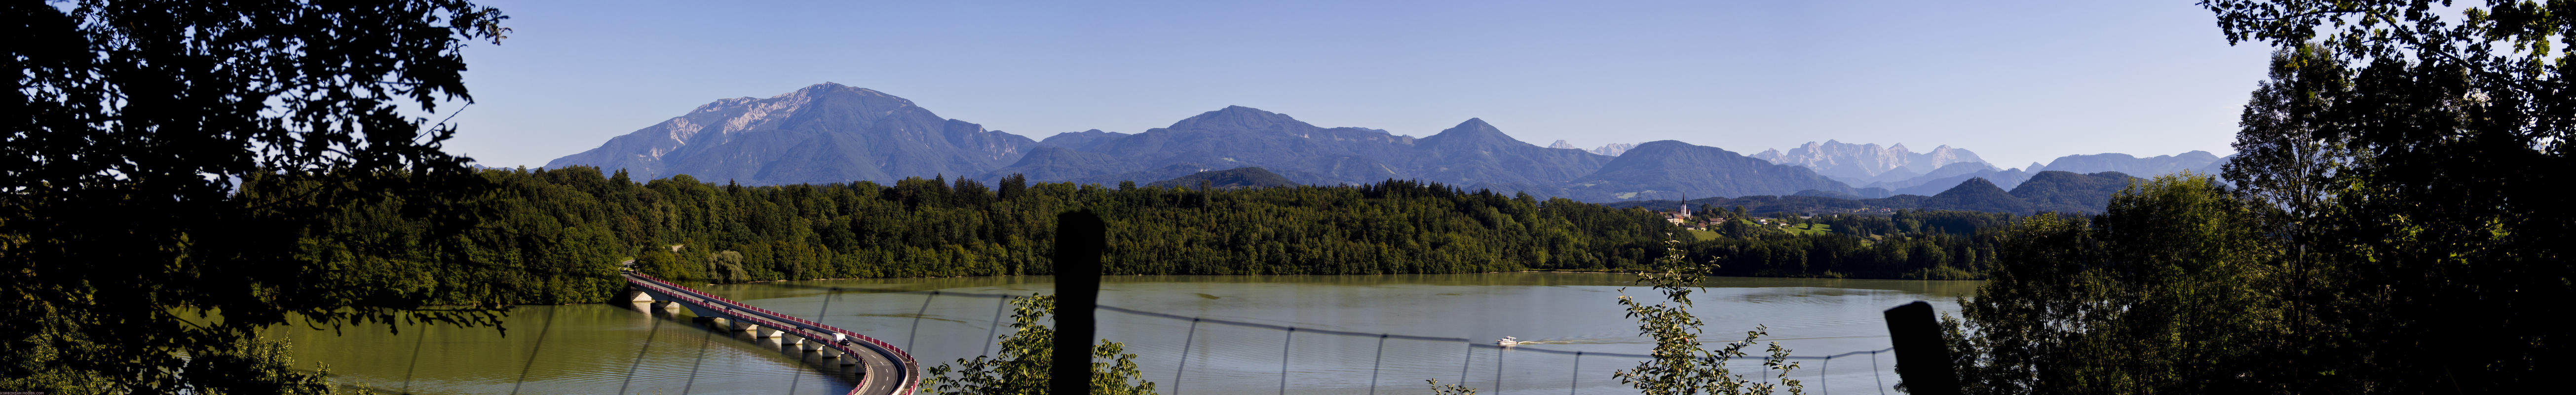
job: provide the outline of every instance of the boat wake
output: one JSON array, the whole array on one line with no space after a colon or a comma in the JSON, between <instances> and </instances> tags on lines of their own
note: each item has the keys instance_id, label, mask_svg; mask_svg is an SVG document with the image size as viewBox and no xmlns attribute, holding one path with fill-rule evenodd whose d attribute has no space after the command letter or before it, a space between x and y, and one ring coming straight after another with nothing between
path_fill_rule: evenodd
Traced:
<instances>
[{"instance_id":1,"label":"boat wake","mask_svg":"<svg viewBox=\"0 0 2576 395\"><path fill-rule=\"evenodd\" d=\"M1508 346L1539 344L1649 344L1653 343L1651 338L1632 336L1618 336L1606 334L1599 335L1529 339L1519 339L1508 337L1498 340L1496 344Z\"/></svg>"}]
</instances>

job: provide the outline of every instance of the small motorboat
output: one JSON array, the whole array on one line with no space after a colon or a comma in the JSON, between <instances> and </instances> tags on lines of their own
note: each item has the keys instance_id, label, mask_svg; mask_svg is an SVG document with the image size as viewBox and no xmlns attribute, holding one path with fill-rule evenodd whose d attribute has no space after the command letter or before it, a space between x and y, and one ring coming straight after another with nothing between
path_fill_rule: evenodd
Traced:
<instances>
[{"instance_id":1,"label":"small motorboat","mask_svg":"<svg viewBox=\"0 0 2576 395\"><path fill-rule=\"evenodd\" d=\"M1519 344L1526 343L1523 341L1518 341L1515 337L1507 336L1497 340L1497 345L1501 347L1513 347Z\"/></svg>"}]
</instances>

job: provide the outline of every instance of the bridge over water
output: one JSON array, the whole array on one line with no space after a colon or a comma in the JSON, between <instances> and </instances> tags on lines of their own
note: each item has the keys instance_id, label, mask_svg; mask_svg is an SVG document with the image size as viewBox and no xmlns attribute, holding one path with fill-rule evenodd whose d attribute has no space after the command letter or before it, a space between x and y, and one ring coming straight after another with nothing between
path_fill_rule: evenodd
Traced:
<instances>
[{"instance_id":1,"label":"bridge over water","mask_svg":"<svg viewBox=\"0 0 2576 395\"><path fill-rule=\"evenodd\" d=\"M665 303L657 308L686 308L701 318L738 331L750 332L755 338L772 339L785 345L798 345L807 353L820 353L823 359L835 361L860 380L849 394L883 395L887 394L906 395L915 393L921 377L919 364L906 352L885 342L858 333L730 300L639 273L628 272L623 275L635 292L632 300Z\"/></svg>"}]
</instances>

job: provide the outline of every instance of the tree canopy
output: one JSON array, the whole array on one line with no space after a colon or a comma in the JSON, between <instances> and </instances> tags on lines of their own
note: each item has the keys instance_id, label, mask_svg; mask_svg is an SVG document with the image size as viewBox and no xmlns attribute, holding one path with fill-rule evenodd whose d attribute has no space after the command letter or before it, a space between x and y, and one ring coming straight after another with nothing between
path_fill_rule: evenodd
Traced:
<instances>
[{"instance_id":1,"label":"tree canopy","mask_svg":"<svg viewBox=\"0 0 2576 395\"><path fill-rule=\"evenodd\" d=\"M2576 290L2564 253L2573 221L2567 169L2576 168L2568 143L2576 113L2568 76L2576 2L2490 1L2486 2L2229 0L2203 1L2231 42L2261 41L2276 47L2269 78L2252 93L2241 118L2236 157L2223 168L2230 189L2201 178L2164 179L2116 198L2107 214L2089 219L2045 216L2029 220L2004 237L1991 281L1970 301L1952 339L1970 393L2132 393L2171 392L2334 393L2519 392L2557 386L2553 361L2567 350L2559 322Z\"/></svg>"},{"instance_id":2,"label":"tree canopy","mask_svg":"<svg viewBox=\"0 0 2576 395\"><path fill-rule=\"evenodd\" d=\"M405 115L407 110L434 111L441 100L471 101L459 73L466 68L459 50L472 41L500 41L502 13L461 0L365 2L204 2L140 1L8 2L12 41L1 60L16 69L0 106L0 180L0 298L0 350L13 357L0 365L0 387L66 393L259 392L305 376L183 357L240 354L254 331L297 314L323 324L395 318L371 307L411 309L422 319L472 320L489 315L431 313L415 309L435 295L370 287L387 279L349 275L340 267L392 259L361 248L348 255L302 255L298 244L323 229L336 208L400 197L431 203L475 190L464 159L439 150L456 128ZM241 182L270 178L298 178L298 189L248 192ZM430 203L399 214L424 219L457 217Z\"/></svg>"}]
</instances>

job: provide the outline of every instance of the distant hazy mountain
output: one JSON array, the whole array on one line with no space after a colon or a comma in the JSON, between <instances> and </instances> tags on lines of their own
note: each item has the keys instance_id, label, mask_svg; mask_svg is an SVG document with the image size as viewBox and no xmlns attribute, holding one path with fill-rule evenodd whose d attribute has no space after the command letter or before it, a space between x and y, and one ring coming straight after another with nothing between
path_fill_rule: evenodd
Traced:
<instances>
[{"instance_id":1,"label":"distant hazy mountain","mask_svg":"<svg viewBox=\"0 0 2576 395\"><path fill-rule=\"evenodd\" d=\"M2167 174L2188 170L2200 170L2214 166L2222 162L2222 158L2209 152L2195 150L2176 155L2164 155L2147 158L2139 158L2128 154L2110 153L2087 155L2070 155L2058 158L2043 167L2027 170L2035 173L2041 171L2063 171L2075 173L2092 173L2109 171L2144 177Z\"/></svg>"},{"instance_id":2,"label":"distant hazy mountain","mask_svg":"<svg viewBox=\"0 0 2576 395\"><path fill-rule=\"evenodd\" d=\"M2216 161L2192 170L2196 173L2208 175L2214 178L2218 178L2223 182L2224 180L2222 172L2226 163L2233 159L2232 155L2221 157Z\"/></svg>"},{"instance_id":3,"label":"distant hazy mountain","mask_svg":"<svg viewBox=\"0 0 2576 395\"><path fill-rule=\"evenodd\" d=\"M1472 118L1435 135L1419 139L1406 157L1387 161L1403 164L1411 177L1460 186L1483 185L1519 187L1491 187L1486 189L1522 191L1550 187L1594 173L1613 158L1576 149L1544 148L1516 140L1480 119Z\"/></svg>"},{"instance_id":4,"label":"distant hazy mountain","mask_svg":"<svg viewBox=\"0 0 2576 395\"><path fill-rule=\"evenodd\" d=\"M1125 133L1107 132L1096 129L1091 129L1086 131L1061 133L1039 141L1038 144L1066 148L1077 150L1088 150L1099 143L1131 135Z\"/></svg>"},{"instance_id":5,"label":"distant hazy mountain","mask_svg":"<svg viewBox=\"0 0 2576 395\"><path fill-rule=\"evenodd\" d=\"M2142 158L2116 153L2085 155L2073 155L2057 158L2052 164L2044 165L2035 162L2024 168L1998 170L1982 163L1949 165L1925 174L1899 180L1879 181L1855 185L1890 189L1897 194L1932 195L1971 178L1983 178L2002 188L2012 189L2036 174L2047 171L2063 171L2079 174L2109 171L2127 175L2148 177L2186 170L2215 175L2227 158L2215 156L2205 151L2193 151L2182 154Z\"/></svg>"},{"instance_id":6,"label":"distant hazy mountain","mask_svg":"<svg viewBox=\"0 0 2576 395\"><path fill-rule=\"evenodd\" d=\"M2010 188L2028 176L2017 170L1999 170L1983 162L1959 162L1946 165L1922 174L1918 174L1899 180L1873 182L1861 185L1897 190L1899 194L1920 187L1940 188L1946 185L1954 185L1969 178L1985 178L2004 188ZM1881 175L1887 175L1900 173L1913 174L1904 169L1895 169ZM1927 195L1946 189L1934 189L1929 193L1917 193Z\"/></svg>"},{"instance_id":7,"label":"distant hazy mountain","mask_svg":"<svg viewBox=\"0 0 2576 395\"><path fill-rule=\"evenodd\" d=\"M1801 191L1792 195L1793 196L1820 197L1825 197L1838 199L1855 200L1864 199L1865 197L1849 193L1836 192L1832 192L1809 189Z\"/></svg>"},{"instance_id":8,"label":"distant hazy mountain","mask_svg":"<svg viewBox=\"0 0 2576 395\"><path fill-rule=\"evenodd\" d=\"M1967 179L1931 195L1905 194L1882 198L1855 198L1851 195L1812 190L1784 196L1762 195L1731 197L1694 198L1689 204L1728 208L1741 206L1754 215L1782 212L1816 214L1863 212L1874 213L1898 209L1985 211L2021 214L2048 211L2083 213L2101 213L2113 195L2136 179L2116 172L2085 174L2050 171L2039 173L2009 192L1982 178ZM1607 203L1613 207L1646 207L1661 210L1672 210L1679 202L1672 200L1634 200Z\"/></svg>"},{"instance_id":9,"label":"distant hazy mountain","mask_svg":"<svg viewBox=\"0 0 2576 395\"><path fill-rule=\"evenodd\" d=\"M1768 150L1749 156L1779 164L1804 166L1821 174L1852 185L1863 185L1880 182L1917 178L1952 165L1962 163L1976 163L1986 169L1993 169L1973 152L1943 145L1924 153L1915 153L1901 144L1881 148L1878 144L1852 144L1830 140L1821 143L1810 142L1785 152L1776 149Z\"/></svg>"},{"instance_id":10,"label":"distant hazy mountain","mask_svg":"<svg viewBox=\"0 0 2576 395\"><path fill-rule=\"evenodd\" d=\"M1638 146L1637 144L1621 143L1612 143L1589 150L1592 153L1605 156L1617 157Z\"/></svg>"},{"instance_id":11,"label":"distant hazy mountain","mask_svg":"<svg viewBox=\"0 0 2576 395\"><path fill-rule=\"evenodd\" d=\"M2129 185L2135 178L2119 172L2100 172L2089 174L2080 174L2062 171L2044 171L2034 175L2011 191L2012 195L2032 205L2034 209L2041 211L2086 212L2098 213L2103 211L2112 196Z\"/></svg>"},{"instance_id":12,"label":"distant hazy mountain","mask_svg":"<svg viewBox=\"0 0 2576 395\"><path fill-rule=\"evenodd\" d=\"M2018 169L1997 170L1986 169L1962 174L1946 176L1927 175L1913 179L1872 185L1892 189L1894 194L1906 194L1929 195L1936 194L1969 179L1983 179L2002 188L2014 188L2031 176L2030 172Z\"/></svg>"},{"instance_id":13,"label":"distant hazy mountain","mask_svg":"<svg viewBox=\"0 0 2576 395\"><path fill-rule=\"evenodd\" d=\"M1374 182L1389 179L1417 179L1467 187L1557 195L1561 184L1594 171L1610 159L1575 149L1544 148L1514 139L1480 119L1470 119L1430 137L1416 138L1363 128L1321 128L1282 114L1233 105L1176 122L1173 126L1131 135L1102 132L1069 133L1049 138L1047 145L1014 164L985 174L988 178L1021 173L1036 181L1114 182L1122 180L1148 182L1169 178L1176 165L1223 168L1250 166L1261 167L1298 182L1325 185Z\"/></svg>"},{"instance_id":14,"label":"distant hazy mountain","mask_svg":"<svg viewBox=\"0 0 2576 395\"><path fill-rule=\"evenodd\" d=\"M1033 181L1071 181L1118 175L1182 164L1200 164L1218 168L1255 167L1321 175L1327 179L1298 181L1328 185L1371 182L1401 176L1395 167L1379 158L1396 158L1410 147L1414 138L1366 128L1322 128L1279 114L1241 106L1232 106L1181 120L1168 127L1123 136L1099 135L1083 149L1034 155L1019 162L984 173L988 179L1016 173L1028 176ZM1128 180L1152 183L1172 176Z\"/></svg>"},{"instance_id":15,"label":"distant hazy mountain","mask_svg":"<svg viewBox=\"0 0 2576 395\"><path fill-rule=\"evenodd\" d=\"M1856 193L1852 187L1815 173L1804 167L1775 164L1714 147L1699 146L1666 139L1639 145L1601 167L1599 171L1575 180L1567 186L1569 196L1575 199L1589 201L1648 199L1673 199L1691 196L1787 195L1806 190L1850 194Z\"/></svg>"},{"instance_id":16,"label":"distant hazy mountain","mask_svg":"<svg viewBox=\"0 0 2576 395\"><path fill-rule=\"evenodd\" d=\"M2032 213L2032 205L1989 182L1981 178L1968 180L1938 194L1931 196L1924 204L1924 209L1945 210L1955 210L2018 213Z\"/></svg>"},{"instance_id":17,"label":"distant hazy mountain","mask_svg":"<svg viewBox=\"0 0 2576 395\"><path fill-rule=\"evenodd\" d=\"M1210 187L1221 190L1234 189L1261 188L1299 185L1287 178L1258 167L1244 167L1226 170L1206 171L1148 184L1152 187L1177 187L1193 189L1200 188L1202 180L1208 182Z\"/></svg>"},{"instance_id":18,"label":"distant hazy mountain","mask_svg":"<svg viewBox=\"0 0 2576 395\"><path fill-rule=\"evenodd\" d=\"M608 171L624 168L640 180L686 173L707 182L733 181L752 185L870 181L889 183L903 177L980 174L1021 159L1038 143L1022 136L987 130L974 123L942 118L908 100L867 89L824 83L764 99L747 97L718 100L661 123L612 139L598 148L550 161L547 168L589 164Z\"/></svg>"},{"instance_id":19,"label":"distant hazy mountain","mask_svg":"<svg viewBox=\"0 0 2576 395\"><path fill-rule=\"evenodd\" d=\"M1565 140L1560 139L1555 141L1554 143L1548 146L1548 148L1563 149L1579 149L1579 148Z\"/></svg>"}]
</instances>

